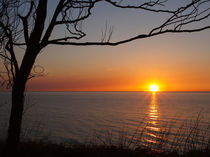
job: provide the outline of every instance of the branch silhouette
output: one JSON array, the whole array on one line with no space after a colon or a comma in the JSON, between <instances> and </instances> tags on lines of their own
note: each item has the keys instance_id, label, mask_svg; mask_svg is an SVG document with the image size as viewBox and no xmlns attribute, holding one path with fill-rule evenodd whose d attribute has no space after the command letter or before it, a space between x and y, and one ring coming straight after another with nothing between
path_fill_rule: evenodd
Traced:
<instances>
[{"instance_id":1,"label":"branch silhouette","mask_svg":"<svg viewBox=\"0 0 210 157\"><path fill-rule=\"evenodd\" d=\"M12 105L8 131L7 144L8 152L16 152L20 140L20 136L22 117L24 106L24 94L27 81L32 78L44 75L44 68L36 64L36 58L45 47L49 45L72 45L77 46L100 45L114 46L130 42L135 40L147 38L168 33L188 33L197 32L210 29L209 23L198 25L201 22L209 20L210 14L210 0L190 0L185 2L185 5L179 6L175 8L170 8L169 5L172 0L147 0L137 1L115 0L61 0L56 2L54 12L48 12L47 7L53 1L45 0L0 0L0 57L4 70L0 68L0 85L12 89ZM84 30L83 24L88 18L94 14L93 9L98 6L95 4L104 2L117 9L132 10L139 10L150 13L161 15L166 19L161 24L154 27L146 33L137 33L132 37L116 41L112 41L113 31L113 27L108 28L107 24L105 25L105 29L102 33L101 39L94 41L80 41L88 35ZM65 35L53 36L52 34L57 32L57 28L65 28ZM23 58L17 59L18 49L23 49Z\"/></svg>"}]
</instances>

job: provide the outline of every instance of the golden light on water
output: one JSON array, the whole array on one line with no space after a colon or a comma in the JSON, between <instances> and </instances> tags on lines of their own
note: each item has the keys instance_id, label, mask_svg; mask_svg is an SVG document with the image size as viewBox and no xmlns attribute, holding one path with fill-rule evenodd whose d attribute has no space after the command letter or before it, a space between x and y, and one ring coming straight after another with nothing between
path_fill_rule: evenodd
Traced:
<instances>
[{"instance_id":1,"label":"golden light on water","mask_svg":"<svg viewBox=\"0 0 210 157\"><path fill-rule=\"evenodd\" d=\"M146 128L148 129L148 132L147 133L150 137L147 138L146 141L152 143L157 143L156 139L154 138L158 138L158 135L157 135L160 130L160 128L158 126L158 121L159 115L158 108L158 104L156 99L156 95L155 91L156 91L159 91L157 90L153 91L154 90L150 90L154 92L152 94L151 98L151 102L149 106L148 115L148 124Z\"/></svg>"},{"instance_id":2,"label":"golden light on water","mask_svg":"<svg viewBox=\"0 0 210 157\"><path fill-rule=\"evenodd\" d=\"M151 103L149 107L149 122L150 120L149 124L150 122L153 126L154 129L157 124L158 116L159 118L158 112L158 108L156 100L156 94L154 93L152 93L152 98ZM156 128L155 130L157 130Z\"/></svg>"},{"instance_id":3,"label":"golden light on water","mask_svg":"<svg viewBox=\"0 0 210 157\"><path fill-rule=\"evenodd\" d=\"M155 92L159 90L159 88L156 84L152 84L151 86L150 84L150 91Z\"/></svg>"}]
</instances>

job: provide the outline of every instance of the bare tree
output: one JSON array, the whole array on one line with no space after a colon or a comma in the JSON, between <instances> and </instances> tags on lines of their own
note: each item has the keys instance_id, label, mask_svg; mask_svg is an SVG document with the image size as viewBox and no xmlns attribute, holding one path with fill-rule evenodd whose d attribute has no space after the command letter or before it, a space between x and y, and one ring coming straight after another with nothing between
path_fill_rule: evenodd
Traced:
<instances>
[{"instance_id":1,"label":"bare tree","mask_svg":"<svg viewBox=\"0 0 210 157\"><path fill-rule=\"evenodd\" d=\"M208 24L204 26L196 24L209 18L210 14L210 0L188 0L186 5L171 9L166 6L171 0L152 0L136 1L139 3L132 4L133 1L123 0L61 0L57 1L53 14L49 15L47 9L49 0L0 0L0 54L5 70L0 72L1 85L12 89L12 105L8 131L7 148L12 151L15 151L18 145L20 136L21 124L24 105L24 95L27 80L37 75L33 71L36 58L43 48L50 44L61 45L74 45L78 46L99 45L108 45L113 46L129 42L134 40L146 38L162 34L169 33L197 32L210 28ZM105 2L116 8L143 10L149 12L160 15L164 15L165 19L162 24L153 28L147 34L136 34L136 36L123 40L111 42L111 37L113 29L108 30L106 29L102 36L101 40L93 42L80 42L80 39L86 36L86 35L81 26L83 21L89 18L96 3L100 3L101 2ZM57 26L64 26L69 34L61 37L52 36L52 34ZM24 48L24 55L21 61L17 59L17 47ZM46 17L51 19L48 23Z\"/></svg>"}]
</instances>

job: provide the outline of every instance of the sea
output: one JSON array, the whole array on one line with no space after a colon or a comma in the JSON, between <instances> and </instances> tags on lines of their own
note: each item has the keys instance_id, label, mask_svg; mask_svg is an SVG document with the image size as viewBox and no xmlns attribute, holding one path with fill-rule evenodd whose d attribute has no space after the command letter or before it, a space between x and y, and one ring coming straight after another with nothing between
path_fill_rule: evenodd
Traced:
<instances>
[{"instance_id":1,"label":"sea","mask_svg":"<svg viewBox=\"0 0 210 157\"><path fill-rule=\"evenodd\" d=\"M23 120L21 136L21 140L47 140L60 143L65 143L70 144L74 143L78 144L91 142L107 144L123 144L137 143L144 146L160 145L160 140L163 146L164 140L168 140L167 145L172 145L173 142L181 141L182 144L196 139L197 144L201 145L209 140L210 130L209 131L210 121L210 92L26 92L25 97L25 108L23 114ZM6 138L11 105L11 94L8 92L0 92L0 139Z\"/></svg>"}]
</instances>

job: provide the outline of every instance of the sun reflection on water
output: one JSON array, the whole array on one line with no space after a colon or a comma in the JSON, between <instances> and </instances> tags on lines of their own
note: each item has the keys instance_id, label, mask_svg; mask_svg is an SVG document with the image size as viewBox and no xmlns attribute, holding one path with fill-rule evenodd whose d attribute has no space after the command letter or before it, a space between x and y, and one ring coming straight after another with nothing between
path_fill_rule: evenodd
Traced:
<instances>
[{"instance_id":1,"label":"sun reflection on water","mask_svg":"<svg viewBox=\"0 0 210 157\"><path fill-rule=\"evenodd\" d=\"M157 143L157 141L155 139L159 137L157 135L160 130L160 128L158 126L158 117L159 119L158 105L156 96L156 92L152 92L151 101L150 106L149 104L148 117L148 121L147 128L146 126L148 138L147 139L146 138L147 142Z\"/></svg>"}]
</instances>

